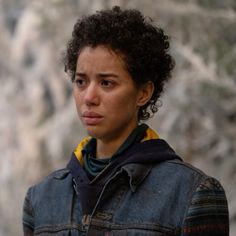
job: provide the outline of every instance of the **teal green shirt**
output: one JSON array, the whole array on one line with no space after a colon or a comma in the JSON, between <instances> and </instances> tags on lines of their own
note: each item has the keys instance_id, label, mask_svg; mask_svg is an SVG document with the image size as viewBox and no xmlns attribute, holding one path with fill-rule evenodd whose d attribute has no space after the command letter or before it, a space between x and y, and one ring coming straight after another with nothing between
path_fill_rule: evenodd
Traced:
<instances>
[{"instance_id":1,"label":"teal green shirt","mask_svg":"<svg viewBox=\"0 0 236 236\"><path fill-rule=\"evenodd\" d=\"M146 124L141 124L134 129L125 141L114 154L110 157L99 159L96 158L96 148L97 140L94 138L91 139L82 151L84 160L84 168L89 178L93 178L99 174L104 168L118 156L119 156L131 146L135 143L140 142L143 138L145 134L148 127Z\"/></svg>"}]
</instances>

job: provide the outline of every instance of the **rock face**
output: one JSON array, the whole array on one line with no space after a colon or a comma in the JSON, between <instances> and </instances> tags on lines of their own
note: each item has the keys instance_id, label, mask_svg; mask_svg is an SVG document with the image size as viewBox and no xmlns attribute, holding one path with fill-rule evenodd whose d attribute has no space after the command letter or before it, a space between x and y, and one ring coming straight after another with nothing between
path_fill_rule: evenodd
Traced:
<instances>
[{"instance_id":1,"label":"rock face","mask_svg":"<svg viewBox=\"0 0 236 236\"><path fill-rule=\"evenodd\" d=\"M71 93L71 85L68 77L64 72L61 57L75 21L82 14L93 12L98 9L112 7L113 1L54 0L45 2L41 1L13 0L1 0L0 5L0 51L0 78L1 84L0 109L1 115L0 131L1 137L0 148L1 152L0 159L0 236L12 236L21 234L21 213L23 198L28 187L38 181L53 170L64 166L77 143L85 134L77 117ZM149 123L166 139L184 159L220 180L225 188L229 202L231 226L231 236L236 235L236 76L236 33L235 29L236 15L236 6L235 1L171 0L126 1L117 2L126 8L133 7L143 10L144 14L150 16L170 34L172 39L172 53L176 60L176 69L171 82L166 88L166 92L162 99L163 105L158 113Z\"/></svg>"}]
</instances>

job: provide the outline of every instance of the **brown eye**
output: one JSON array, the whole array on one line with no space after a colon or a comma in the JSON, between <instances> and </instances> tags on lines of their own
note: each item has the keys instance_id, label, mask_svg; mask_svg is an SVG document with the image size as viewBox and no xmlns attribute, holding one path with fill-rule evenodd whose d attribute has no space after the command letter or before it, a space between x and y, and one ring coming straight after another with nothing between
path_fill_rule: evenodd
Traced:
<instances>
[{"instance_id":1,"label":"brown eye","mask_svg":"<svg viewBox=\"0 0 236 236\"><path fill-rule=\"evenodd\" d=\"M113 81L107 80L102 80L101 83L102 86L108 88L110 88L114 86L115 85Z\"/></svg>"},{"instance_id":2,"label":"brown eye","mask_svg":"<svg viewBox=\"0 0 236 236\"><path fill-rule=\"evenodd\" d=\"M77 87L81 88L79 87L85 87L87 83L88 82L84 79L77 78L75 81L75 85L76 83Z\"/></svg>"}]
</instances>

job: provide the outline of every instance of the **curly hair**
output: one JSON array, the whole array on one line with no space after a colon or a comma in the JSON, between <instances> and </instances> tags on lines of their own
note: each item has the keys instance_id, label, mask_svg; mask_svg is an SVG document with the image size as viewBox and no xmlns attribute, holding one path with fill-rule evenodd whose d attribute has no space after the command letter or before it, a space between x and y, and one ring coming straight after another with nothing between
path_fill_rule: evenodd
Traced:
<instances>
[{"instance_id":1,"label":"curly hair","mask_svg":"<svg viewBox=\"0 0 236 236\"><path fill-rule=\"evenodd\" d=\"M168 52L169 46L169 38L160 27L155 26L150 18L148 19L144 18L140 11L134 9L128 10L122 10L120 7L116 6L109 10L98 11L94 14L83 17L77 21L74 27L71 40L68 42L66 54L64 59L66 72L68 71L73 82L75 76L77 59L82 48L87 46L94 47L101 45L105 46L111 49L115 52L123 56L124 62L132 78L137 86L142 85L149 81L152 81L154 85L154 91L152 97L144 106L140 107L138 115L139 120L146 120L152 116L158 109L157 101L161 94L165 83L171 76L171 71L174 67L174 60Z\"/></svg>"}]
</instances>

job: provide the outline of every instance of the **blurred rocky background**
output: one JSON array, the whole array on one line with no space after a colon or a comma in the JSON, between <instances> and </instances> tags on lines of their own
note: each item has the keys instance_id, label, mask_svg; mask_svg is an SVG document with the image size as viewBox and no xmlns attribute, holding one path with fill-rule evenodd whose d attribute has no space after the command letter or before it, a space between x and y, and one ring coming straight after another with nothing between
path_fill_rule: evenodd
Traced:
<instances>
[{"instance_id":1,"label":"blurred rocky background","mask_svg":"<svg viewBox=\"0 0 236 236\"><path fill-rule=\"evenodd\" d=\"M236 235L236 53L236 0L123 0L118 1L106 0L43 0L39 1L21 0L0 0L0 82L1 86L0 107L1 120L0 129L0 236L14 236L21 235L21 214L23 198L28 187L36 183L53 170L64 167L73 149L85 133L77 117L71 94L71 85L69 79L65 73L61 58L67 41L70 37L73 25L78 17L102 8L109 8L115 4L125 8L134 7L139 9L146 15L152 17L155 22L162 26L171 37L172 43L172 53L176 60L176 68L171 82L166 88L166 92L161 101L163 105L158 113L150 122L163 138L167 139L176 150L184 159L220 180L226 191L229 203L231 227L231 236Z\"/></svg>"}]
</instances>

